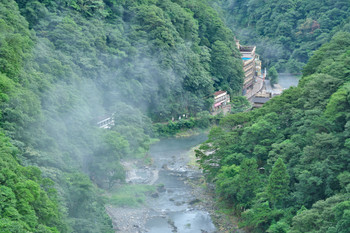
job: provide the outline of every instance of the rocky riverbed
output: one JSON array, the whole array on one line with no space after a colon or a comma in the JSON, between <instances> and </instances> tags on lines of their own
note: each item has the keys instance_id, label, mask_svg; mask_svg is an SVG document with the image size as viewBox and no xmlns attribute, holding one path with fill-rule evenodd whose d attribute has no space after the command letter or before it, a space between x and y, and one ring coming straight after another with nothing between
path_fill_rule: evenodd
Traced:
<instances>
[{"instance_id":1,"label":"rocky riverbed","mask_svg":"<svg viewBox=\"0 0 350 233\"><path fill-rule=\"evenodd\" d=\"M150 153L153 163L151 166L145 166L133 161L125 161L123 164L127 170L127 182L134 184L145 184L156 185L156 191L148 193L147 199L144 206L138 208L107 206L106 209L112 219L116 232L129 233L168 233L178 232L185 233L194 233L235 232L239 232L230 219L226 216L217 212L217 208L214 201L213 190L206 186L201 171L194 164L193 151L191 154L191 148L206 140L206 135L191 136L193 137L162 140L151 147Z\"/></svg>"}]
</instances>

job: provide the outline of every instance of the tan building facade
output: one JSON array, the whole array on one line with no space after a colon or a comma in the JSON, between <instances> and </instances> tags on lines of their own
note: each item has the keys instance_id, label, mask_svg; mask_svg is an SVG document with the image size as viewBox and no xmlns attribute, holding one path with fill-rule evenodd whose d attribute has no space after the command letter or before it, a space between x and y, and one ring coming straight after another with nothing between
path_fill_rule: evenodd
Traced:
<instances>
[{"instance_id":1,"label":"tan building facade","mask_svg":"<svg viewBox=\"0 0 350 233\"><path fill-rule=\"evenodd\" d=\"M229 105L230 99L230 97L227 91L221 91L221 90L214 93L214 103L212 107L212 111L214 112L224 108Z\"/></svg>"},{"instance_id":2,"label":"tan building facade","mask_svg":"<svg viewBox=\"0 0 350 233\"><path fill-rule=\"evenodd\" d=\"M255 77L261 75L261 62L258 55L255 53L256 47L256 46L241 46L238 40L236 40L236 45L240 52L242 56L243 66L243 70L245 75L243 87L243 90L251 89L255 82Z\"/></svg>"}]
</instances>

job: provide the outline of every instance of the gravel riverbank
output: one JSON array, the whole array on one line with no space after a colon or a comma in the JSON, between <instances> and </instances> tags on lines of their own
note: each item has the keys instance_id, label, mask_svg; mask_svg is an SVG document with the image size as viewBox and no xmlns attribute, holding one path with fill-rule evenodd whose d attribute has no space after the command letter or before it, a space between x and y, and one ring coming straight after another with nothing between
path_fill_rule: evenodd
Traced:
<instances>
[{"instance_id":1,"label":"gravel riverbank","mask_svg":"<svg viewBox=\"0 0 350 233\"><path fill-rule=\"evenodd\" d=\"M156 191L148 193L143 206L138 208L124 207L118 207L111 205L105 207L112 220L114 228L118 233L163 233L167 232L177 233L225 233L244 232L238 230L234 223L233 219L219 212L214 198L213 189L209 188L205 185L203 175L196 165L195 161L194 152L190 148L201 143L196 141L192 142L192 146L183 148L181 145L190 140L191 139L173 139L165 141L165 145L160 145L154 148L153 153L150 153L154 163L149 166L145 166L136 161L125 161L123 164L127 171L127 180L129 184L157 185Z\"/></svg>"}]
</instances>

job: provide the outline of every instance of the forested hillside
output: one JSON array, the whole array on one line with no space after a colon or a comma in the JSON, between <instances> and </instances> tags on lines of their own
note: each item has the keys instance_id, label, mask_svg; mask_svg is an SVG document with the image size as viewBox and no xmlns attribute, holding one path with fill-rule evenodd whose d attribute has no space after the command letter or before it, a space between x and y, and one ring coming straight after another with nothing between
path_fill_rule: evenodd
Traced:
<instances>
[{"instance_id":1,"label":"forested hillside","mask_svg":"<svg viewBox=\"0 0 350 233\"><path fill-rule=\"evenodd\" d=\"M350 141L349 136L350 118L350 32L338 32L331 40L314 53L304 70L303 76L298 86L284 91L282 95L273 98L261 108L250 112L229 115L222 119L219 126L212 129L207 143L202 145L197 154L209 180L216 182L216 190L220 200L237 215L241 217L241 227L246 227L253 232L318 232L322 233L349 232L350 226ZM213 153L203 153L207 150Z\"/></svg>"},{"instance_id":2,"label":"forested hillside","mask_svg":"<svg viewBox=\"0 0 350 233\"><path fill-rule=\"evenodd\" d=\"M111 221L104 210L108 191L118 183L124 183L125 173L120 161L126 158L144 158L155 135L153 122L161 125L172 118L185 114L192 117L201 116L198 124L208 125L208 111L212 103L211 95L216 90L227 90L231 96L240 94L243 81L242 61L234 41L234 36L208 2L224 13L223 17L245 44L255 44L267 65L274 66L280 71L299 72L307 61L299 86L286 91L282 95L271 100L261 109L227 116L210 132L208 141L197 154L209 180L216 183L218 197L241 218L241 226L256 232L347 232L350 227L350 156L350 101L350 33L349 1L314 0L304 1L293 1L183 0L0 0L0 230L7 233L47 232L113 232ZM96 122L113 114L115 124L110 130L98 129ZM204 149L213 152L206 156Z\"/></svg>"},{"instance_id":3,"label":"forested hillside","mask_svg":"<svg viewBox=\"0 0 350 233\"><path fill-rule=\"evenodd\" d=\"M315 50L319 48L323 43L329 42L333 35L339 31L346 31L350 32L350 2L346 0L282 0L261 1L255 0L213 0L209 1L222 13L222 16L230 27L236 34L242 43L253 44L257 45L257 52L261 55L266 66L275 66L277 70L285 72L298 73L307 62Z\"/></svg>"},{"instance_id":4,"label":"forested hillside","mask_svg":"<svg viewBox=\"0 0 350 233\"><path fill-rule=\"evenodd\" d=\"M212 102L210 97L214 90L224 89L235 95L241 92L243 74L240 56L235 46L232 33L223 23L216 12L201 0L182 1L178 0L117 1L113 0L0 0L0 105L1 115L0 200L0 229L4 232L113 232L110 220L105 212L103 192L124 179L125 173L119 161L127 157L142 157L148 149L153 135L152 122L165 121L184 113L193 116L200 112L208 110ZM110 130L97 129L98 117L108 116L114 113L115 126Z\"/></svg>"}]
</instances>

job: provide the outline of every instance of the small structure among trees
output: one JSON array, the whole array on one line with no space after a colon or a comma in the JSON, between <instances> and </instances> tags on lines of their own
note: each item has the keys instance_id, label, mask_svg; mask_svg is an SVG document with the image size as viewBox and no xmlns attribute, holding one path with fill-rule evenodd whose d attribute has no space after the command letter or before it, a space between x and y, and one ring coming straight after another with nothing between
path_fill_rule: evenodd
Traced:
<instances>
[{"instance_id":1,"label":"small structure among trees","mask_svg":"<svg viewBox=\"0 0 350 233\"><path fill-rule=\"evenodd\" d=\"M113 126L115 125L114 116L114 114L112 114L112 115L108 117L104 117L100 118L100 119L97 123L98 127L101 128L105 129L109 129Z\"/></svg>"},{"instance_id":2,"label":"small structure among trees","mask_svg":"<svg viewBox=\"0 0 350 233\"><path fill-rule=\"evenodd\" d=\"M214 103L212 107L212 114L215 115L220 112L222 111L223 113L230 112L231 108L230 104L230 95L225 91L224 91L221 90L214 93Z\"/></svg>"}]
</instances>

